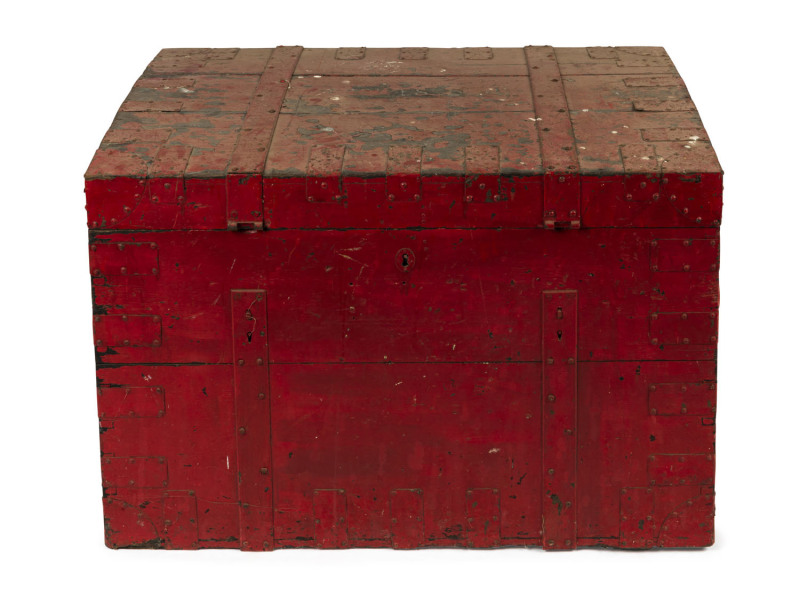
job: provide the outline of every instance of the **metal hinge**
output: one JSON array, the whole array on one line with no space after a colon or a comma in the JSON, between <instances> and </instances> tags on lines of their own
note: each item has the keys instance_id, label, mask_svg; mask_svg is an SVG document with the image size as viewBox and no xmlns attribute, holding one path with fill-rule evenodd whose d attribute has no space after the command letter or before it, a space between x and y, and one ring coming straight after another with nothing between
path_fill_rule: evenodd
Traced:
<instances>
[{"instance_id":1,"label":"metal hinge","mask_svg":"<svg viewBox=\"0 0 800 604\"><path fill-rule=\"evenodd\" d=\"M581 188L579 174L545 174L544 186L543 222L546 229L550 230L559 229L577 229L581 228L580 196Z\"/></svg>"}]
</instances>

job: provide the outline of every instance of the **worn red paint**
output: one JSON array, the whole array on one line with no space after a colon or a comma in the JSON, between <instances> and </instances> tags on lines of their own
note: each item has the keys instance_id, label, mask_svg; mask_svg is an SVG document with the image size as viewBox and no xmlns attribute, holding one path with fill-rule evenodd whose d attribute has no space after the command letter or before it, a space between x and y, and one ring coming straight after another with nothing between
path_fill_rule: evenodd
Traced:
<instances>
[{"instance_id":1,"label":"worn red paint","mask_svg":"<svg viewBox=\"0 0 800 604\"><path fill-rule=\"evenodd\" d=\"M112 547L231 548L235 549L539 545L552 550L597 545L631 548L704 546L712 544L721 170L687 90L662 48L394 49L183 49L162 51L133 88L92 162L86 180L107 545Z\"/></svg>"}]
</instances>

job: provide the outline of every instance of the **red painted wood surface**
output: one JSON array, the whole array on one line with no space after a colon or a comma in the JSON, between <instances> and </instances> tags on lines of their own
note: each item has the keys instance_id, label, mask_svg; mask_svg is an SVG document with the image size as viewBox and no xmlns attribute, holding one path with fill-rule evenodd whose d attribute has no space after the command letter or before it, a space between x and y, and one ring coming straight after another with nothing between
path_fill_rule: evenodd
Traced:
<instances>
[{"instance_id":1,"label":"red painted wood surface","mask_svg":"<svg viewBox=\"0 0 800 604\"><path fill-rule=\"evenodd\" d=\"M706 546L713 543L715 394L722 174L695 107L667 55L659 48L279 49L176 49L162 51L132 88L86 175L106 533L109 547L228 548L239 549L538 545L551 550L593 545L633 548Z\"/></svg>"}]
</instances>

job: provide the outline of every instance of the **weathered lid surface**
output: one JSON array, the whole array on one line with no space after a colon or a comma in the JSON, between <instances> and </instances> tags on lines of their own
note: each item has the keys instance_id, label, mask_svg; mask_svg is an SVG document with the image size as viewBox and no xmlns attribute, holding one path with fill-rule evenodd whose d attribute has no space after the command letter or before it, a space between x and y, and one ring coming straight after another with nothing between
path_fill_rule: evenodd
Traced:
<instances>
[{"instance_id":1,"label":"weathered lid surface","mask_svg":"<svg viewBox=\"0 0 800 604\"><path fill-rule=\"evenodd\" d=\"M499 227L718 226L721 214L721 170L696 109L681 78L664 50L650 47L318 49L283 47L272 49L167 49L154 58L123 104L86 173L90 228L174 229L379 227Z\"/></svg>"}]
</instances>

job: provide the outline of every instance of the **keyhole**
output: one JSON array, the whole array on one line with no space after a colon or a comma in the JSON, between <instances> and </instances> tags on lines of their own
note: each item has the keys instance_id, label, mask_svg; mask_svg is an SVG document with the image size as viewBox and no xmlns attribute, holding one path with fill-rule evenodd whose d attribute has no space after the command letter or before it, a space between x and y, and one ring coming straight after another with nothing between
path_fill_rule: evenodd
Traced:
<instances>
[{"instance_id":1,"label":"keyhole","mask_svg":"<svg viewBox=\"0 0 800 604\"><path fill-rule=\"evenodd\" d=\"M562 330L557 330L557 337L558 341L562 341Z\"/></svg>"},{"instance_id":2,"label":"keyhole","mask_svg":"<svg viewBox=\"0 0 800 604\"><path fill-rule=\"evenodd\" d=\"M245 319L249 321L253 321L255 327L255 318L252 313L249 307L245 312ZM246 332L248 343L251 343L254 330L251 330Z\"/></svg>"},{"instance_id":3,"label":"keyhole","mask_svg":"<svg viewBox=\"0 0 800 604\"><path fill-rule=\"evenodd\" d=\"M395 267L400 271L404 273L410 272L415 266L415 255L412 249L406 248L400 248L395 255L394 260Z\"/></svg>"}]
</instances>

